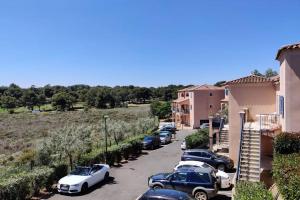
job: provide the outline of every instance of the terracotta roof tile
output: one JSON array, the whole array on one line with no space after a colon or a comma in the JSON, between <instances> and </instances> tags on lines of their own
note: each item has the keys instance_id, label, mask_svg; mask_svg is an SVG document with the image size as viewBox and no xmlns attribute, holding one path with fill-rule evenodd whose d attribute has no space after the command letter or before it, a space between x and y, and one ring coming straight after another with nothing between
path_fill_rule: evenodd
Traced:
<instances>
[{"instance_id":1,"label":"terracotta roof tile","mask_svg":"<svg viewBox=\"0 0 300 200\"><path fill-rule=\"evenodd\" d=\"M224 87L219 87L211 85L203 84L205 85L194 86L179 90L179 91L183 92L181 91L188 91L203 90L224 90Z\"/></svg>"},{"instance_id":2,"label":"terracotta roof tile","mask_svg":"<svg viewBox=\"0 0 300 200\"><path fill-rule=\"evenodd\" d=\"M284 50L293 49L300 49L300 43L296 43L296 44L287 45L280 48L278 51L276 56L276 60L278 60L280 55Z\"/></svg>"},{"instance_id":3,"label":"terracotta roof tile","mask_svg":"<svg viewBox=\"0 0 300 200\"><path fill-rule=\"evenodd\" d=\"M272 82L272 79L271 78L267 78L262 76L251 75L249 76L248 76L234 80L227 82L227 85L238 84L257 83L263 83Z\"/></svg>"}]
</instances>

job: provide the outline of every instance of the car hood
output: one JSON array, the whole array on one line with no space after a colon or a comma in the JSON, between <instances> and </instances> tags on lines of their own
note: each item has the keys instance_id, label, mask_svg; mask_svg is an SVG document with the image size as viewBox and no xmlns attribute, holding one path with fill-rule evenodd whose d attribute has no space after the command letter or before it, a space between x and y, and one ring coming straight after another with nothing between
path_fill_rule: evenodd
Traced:
<instances>
[{"instance_id":1,"label":"car hood","mask_svg":"<svg viewBox=\"0 0 300 200\"><path fill-rule=\"evenodd\" d=\"M161 173L151 176L151 179L154 180L164 180L172 173Z\"/></svg>"},{"instance_id":2,"label":"car hood","mask_svg":"<svg viewBox=\"0 0 300 200\"><path fill-rule=\"evenodd\" d=\"M86 180L86 178L87 180L89 176L83 176L73 175L69 175L67 176L66 176L59 180L59 184L64 184L71 185L78 184Z\"/></svg>"},{"instance_id":3,"label":"car hood","mask_svg":"<svg viewBox=\"0 0 300 200\"><path fill-rule=\"evenodd\" d=\"M216 174L216 176L224 178L227 178L225 179L229 178L229 175L227 173L220 170L218 170Z\"/></svg>"}]
</instances>

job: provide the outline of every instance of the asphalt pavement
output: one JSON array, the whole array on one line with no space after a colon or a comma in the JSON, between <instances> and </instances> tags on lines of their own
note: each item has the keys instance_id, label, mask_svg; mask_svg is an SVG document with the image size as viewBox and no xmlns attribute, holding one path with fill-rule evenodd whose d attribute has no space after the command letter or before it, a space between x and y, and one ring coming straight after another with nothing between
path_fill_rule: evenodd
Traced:
<instances>
[{"instance_id":1,"label":"asphalt pavement","mask_svg":"<svg viewBox=\"0 0 300 200\"><path fill-rule=\"evenodd\" d=\"M183 130L177 132L176 137L171 144L165 145L158 149L151 151L143 151L143 153L140 157L123 164L119 167L113 167L110 172L110 178L107 182L98 184L90 189L88 193L84 195L67 195L55 194L48 199L53 200L63 200L67 199L94 200L134 200L148 189L147 180L148 182L148 177L154 174L162 172L171 172L175 166L180 160L182 153L180 146L181 143L186 136L193 132L190 130ZM220 195L213 200L224 200L231 199L231 189L226 191L219 191Z\"/></svg>"}]
</instances>

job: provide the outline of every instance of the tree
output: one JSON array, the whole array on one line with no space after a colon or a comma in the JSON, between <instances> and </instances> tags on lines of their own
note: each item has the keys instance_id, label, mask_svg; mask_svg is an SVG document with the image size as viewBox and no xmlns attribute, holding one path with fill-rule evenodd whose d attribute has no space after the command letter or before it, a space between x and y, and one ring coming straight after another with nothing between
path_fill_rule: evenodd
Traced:
<instances>
[{"instance_id":1,"label":"tree","mask_svg":"<svg viewBox=\"0 0 300 200\"><path fill-rule=\"evenodd\" d=\"M151 103L150 107L152 115L157 116L161 119L162 119L170 117L171 111L171 106L170 102L165 102L155 101Z\"/></svg>"},{"instance_id":2,"label":"tree","mask_svg":"<svg viewBox=\"0 0 300 200\"><path fill-rule=\"evenodd\" d=\"M27 107L28 109L33 110L35 105L36 107L38 104L38 96L35 92L34 90L30 89L28 90L26 90L23 95L22 99L23 105Z\"/></svg>"},{"instance_id":3,"label":"tree","mask_svg":"<svg viewBox=\"0 0 300 200\"><path fill-rule=\"evenodd\" d=\"M265 73L265 76L268 78L275 76L279 75L278 74L277 71L273 70L270 68L268 68Z\"/></svg>"},{"instance_id":4,"label":"tree","mask_svg":"<svg viewBox=\"0 0 300 200\"><path fill-rule=\"evenodd\" d=\"M7 96L1 96L0 101L1 107L5 109L12 109L16 108L17 104L17 101L15 97Z\"/></svg>"},{"instance_id":5,"label":"tree","mask_svg":"<svg viewBox=\"0 0 300 200\"><path fill-rule=\"evenodd\" d=\"M53 95L52 100L52 104L54 108L61 111L70 110L73 108L73 104L75 101L75 100L69 93L63 92L56 93L58 94Z\"/></svg>"},{"instance_id":6,"label":"tree","mask_svg":"<svg viewBox=\"0 0 300 200\"><path fill-rule=\"evenodd\" d=\"M42 109L40 107L45 104L46 104L47 100L46 102L46 96L43 94L39 94L38 97L38 101L37 105L39 108L40 111Z\"/></svg>"},{"instance_id":7,"label":"tree","mask_svg":"<svg viewBox=\"0 0 300 200\"><path fill-rule=\"evenodd\" d=\"M253 75L260 76L264 76L264 75L260 73L256 68L255 70L250 73Z\"/></svg>"},{"instance_id":8,"label":"tree","mask_svg":"<svg viewBox=\"0 0 300 200\"><path fill-rule=\"evenodd\" d=\"M219 81L215 83L214 86L220 87L224 85L226 82L227 81Z\"/></svg>"}]
</instances>

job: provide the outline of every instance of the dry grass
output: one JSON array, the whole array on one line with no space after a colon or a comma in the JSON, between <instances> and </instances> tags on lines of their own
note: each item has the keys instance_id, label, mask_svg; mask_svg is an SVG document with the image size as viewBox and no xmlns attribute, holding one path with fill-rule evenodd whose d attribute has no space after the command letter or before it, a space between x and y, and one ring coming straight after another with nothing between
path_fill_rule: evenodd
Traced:
<instances>
[{"instance_id":1,"label":"dry grass","mask_svg":"<svg viewBox=\"0 0 300 200\"><path fill-rule=\"evenodd\" d=\"M128 108L121 108L101 110L97 109L91 109L87 111L79 110L81 111L57 112L44 112L36 114L26 113L14 114L0 113L0 155L5 154L7 155L16 153L26 148L33 147L42 140L47 137L50 131L64 127L67 124L71 124L75 123L79 125L82 124L94 124L101 123L104 115L108 115L111 119L127 121L128 122L135 121L140 118L149 116L150 110L149 105L141 105L137 106L131 106Z\"/></svg>"}]
</instances>

